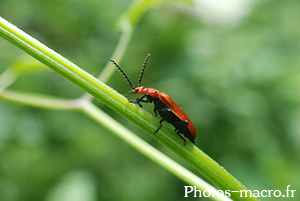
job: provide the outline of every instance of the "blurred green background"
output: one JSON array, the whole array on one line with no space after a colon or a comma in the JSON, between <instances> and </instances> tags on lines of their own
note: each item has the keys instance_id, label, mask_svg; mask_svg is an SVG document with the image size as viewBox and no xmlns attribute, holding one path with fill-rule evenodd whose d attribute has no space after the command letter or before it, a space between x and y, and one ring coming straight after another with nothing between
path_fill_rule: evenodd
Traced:
<instances>
[{"instance_id":1,"label":"blurred green background","mask_svg":"<svg viewBox=\"0 0 300 201\"><path fill-rule=\"evenodd\" d=\"M288 184L291 190L296 190L296 198L259 198L263 200L297 200L300 189L300 106L300 25L300 1L295 0L281 1L224 1L220 4L202 0L193 5L183 4L165 4L155 8L146 13L136 27L130 44L120 65L136 85L142 63L147 54L151 54L142 84L148 87L156 88L170 95L186 112L196 127L198 134L196 145L218 162L250 189L255 190L285 190ZM141 200L183 200L185 184L170 173L136 151L90 119L78 113L46 110L34 108L6 101L0 99L0 201L68 200L104 201ZM118 41L120 34L116 27L116 22L132 1L126 0L97 1L93 0L26 0L0 0L0 15L95 76L99 74L109 59ZM50 70L46 72L26 74L18 79L10 88L20 90L66 98L79 98L85 91ZM101 108L145 140L193 171L191 167L134 125L98 101L94 101ZM0 43L0 73L4 72L14 61L25 54L13 45L1 38ZM136 96L126 94L131 89L119 73L115 73L108 84L133 100ZM209 200L190 197L184 200ZM153 105L145 106L151 113Z\"/></svg>"}]
</instances>

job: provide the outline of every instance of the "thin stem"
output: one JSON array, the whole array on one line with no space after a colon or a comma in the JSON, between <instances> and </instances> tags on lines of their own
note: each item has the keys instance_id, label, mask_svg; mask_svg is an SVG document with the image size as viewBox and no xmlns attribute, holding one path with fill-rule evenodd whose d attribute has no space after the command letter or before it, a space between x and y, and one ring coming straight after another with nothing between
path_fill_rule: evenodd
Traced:
<instances>
[{"instance_id":1,"label":"thin stem","mask_svg":"<svg viewBox=\"0 0 300 201\"><path fill-rule=\"evenodd\" d=\"M77 110L79 109L80 101L75 99L76 100L62 99L47 96L43 96L35 94L21 92L11 91L5 90L7 91L0 91L0 98L18 103L27 105L40 108L58 110Z\"/></svg>"}]
</instances>

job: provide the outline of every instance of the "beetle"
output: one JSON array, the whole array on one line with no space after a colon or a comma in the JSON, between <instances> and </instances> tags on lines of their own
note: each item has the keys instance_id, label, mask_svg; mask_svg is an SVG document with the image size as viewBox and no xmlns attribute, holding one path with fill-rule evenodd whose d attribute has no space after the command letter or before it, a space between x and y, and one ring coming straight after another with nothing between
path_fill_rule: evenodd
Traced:
<instances>
[{"instance_id":1,"label":"beetle","mask_svg":"<svg viewBox=\"0 0 300 201\"><path fill-rule=\"evenodd\" d=\"M154 103L154 108L153 110L156 118L158 112L162 119L159 121L160 125L154 132L154 134L160 130L162 126L162 122L165 121L173 125L177 134L183 139L185 146L187 141L180 135L183 134L187 138L193 143L195 143L195 139L197 135L196 129L190 120L181 108L166 94L155 89L151 88L147 88L143 86L140 86L146 65L150 55L149 53L143 63L141 73L138 82L138 87L134 88L132 84L129 79L124 72L114 60L110 60L117 68L122 74L125 78L132 89L130 93L140 94L144 95L134 101L128 100L129 102L137 104L142 107L141 102L148 103Z\"/></svg>"}]
</instances>

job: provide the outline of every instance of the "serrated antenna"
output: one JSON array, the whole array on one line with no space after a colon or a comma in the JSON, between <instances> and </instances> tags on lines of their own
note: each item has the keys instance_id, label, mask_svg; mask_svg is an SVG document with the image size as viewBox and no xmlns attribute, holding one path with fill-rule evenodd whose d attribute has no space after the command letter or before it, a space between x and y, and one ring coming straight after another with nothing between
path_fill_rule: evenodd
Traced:
<instances>
[{"instance_id":1,"label":"serrated antenna","mask_svg":"<svg viewBox=\"0 0 300 201\"><path fill-rule=\"evenodd\" d=\"M149 57L150 57L150 52L145 59L143 63L141 72L138 82L138 87L140 87L140 83L141 83L144 72L146 65L147 62Z\"/></svg>"},{"instance_id":2,"label":"serrated antenna","mask_svg":"<svg viewBox=\"0 0 300 201\"><path fill-rule=\"evenodd\" d=\"M129 79L122 69L118 66L118 65L114 60L110 60L118 69L122 74L124 76L128 83L131 87L133 89L135 89L131 83Z\"/></svg>"}]
</instances>

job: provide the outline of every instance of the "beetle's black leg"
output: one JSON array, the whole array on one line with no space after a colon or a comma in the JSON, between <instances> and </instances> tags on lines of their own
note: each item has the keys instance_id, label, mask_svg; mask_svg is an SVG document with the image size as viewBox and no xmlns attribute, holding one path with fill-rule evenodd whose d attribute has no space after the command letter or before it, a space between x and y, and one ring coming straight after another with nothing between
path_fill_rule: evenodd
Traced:
<instances>
[{"instance_id":1,"label":"beetle's black leg","mask_svg":"<svg viewBox=\"0 0 300 201\"><path fill-rule=\"evenodd\" d=\"M142 107L142 104L139 102L144 102L149 103L153 102L146 97L149 97L149 94L147 94L143 95L143 96L136 99L136 101L127 100L132 103L137 104L141 107Z\"/></svg>"},{"instance_id":2,"label":"beetle's black leg","mask_svg":"<svg viewBox=\"0 0 300 201\"><path fill-rule=\"evenodd\" d=\"M156 118L157 116L157 111L163 112L162 111L166 112L170 112L170 109L168 108L158 109L154 108L155 116ZM160 120L160 124L158 128L158 129L155 130L154 134L158 132L162 126L162 122L166 120L170 114L170 113L162 119Z\"/></svg>"},{"instance_id":3,"label":"beetle's black leg","mask_svg":"<svg viewBox=\"0 0 300 201\"><path fill-rule=\"evenodd\" d=\"M184 142L184 146L186 146L186 141L179 132L178 130L177 132L176 132L179 136Z\"/></svg>"},{"instance_id":4,"label":"beetle's black leg","mask_svg":"<svg viewBox=\"0 0 300 201\"><path fill-rule=\"evenodd\" d=\"M181 120L183 121L178 121L172 122L173 125L178 128L179 127L187 128L186 127L188 126L189 122L186 120ZM182 138L184 142L184 146L186 145L186 141L182 136L180 133L180 130L182 129L175 129L176 133Z\"/></svg>"},{"instance_id":5,"label":"beetle's black leg","mask_svg":"<svg viewBox=\"0 0 300 201\"><path fill-rule=\"evenodd\" d=\"M142 101L138 99L140 98L137 98L136 101L132 101L128 99L129 102L131 103L138 104L141 108L142 106L142 104L140 102Z\"/></svg>"},{"instance_id":6,"label":"beetle's black leg","mask_svg":"<svg viewBox=\"0 0 300 201\"><path fill-rule=\"evenodd\" d=\"M154 134L158 132L161 128L162 126L162 122L166 119L162 119L161 121L160 119L160 124L158 128L158 129L155 130Z\"/></svg>"},{"instance_id":7,"label":"beetle's black leg","mask_svg":"<svg viewBox=\"0 0 300 201\"><path fill-rule=\"evenodd\" d=\"M186 141L182 136L176 128L175 130L178 135L184 142L184 146L186 146ZM162 126L162 122L166 120L165 119L161 119L163 120L160 120L160 124L158 128L158 129L155 130L154 134L158 132L161 128ZM188 124L184 121L179 121L186 124L184 125Z\"/></svg>"},{"instance_id":8,"label":"beetle's black leg","mask_svg":"<svg viewBox=\"0 0 300 201\"><path fill-rule=\"evenodd\" d=\"M136 100L136 101L127 100L132 103L139 104L141 102L146 102L142 100L147 96L145 95L141 96L143 97L138 97Z\"/></svg>"}]
</instances>

